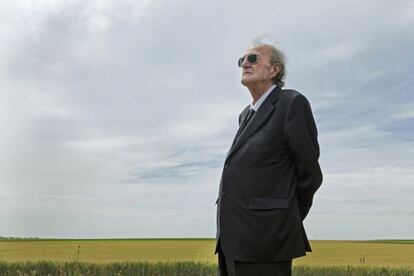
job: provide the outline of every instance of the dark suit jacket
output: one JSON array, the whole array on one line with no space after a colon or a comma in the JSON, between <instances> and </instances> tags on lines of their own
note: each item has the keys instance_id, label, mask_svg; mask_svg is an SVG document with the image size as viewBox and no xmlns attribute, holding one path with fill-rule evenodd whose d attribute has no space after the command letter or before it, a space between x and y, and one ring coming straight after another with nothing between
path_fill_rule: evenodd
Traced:
<instances>
[{"instance_id":1,"label":"dark suit jacket","mask_svg":"<svg viewBox=\"0 0 414 276\"><path fill-rule=\"evenodd\" d=\"M226 157L220 184L219 196L217 200L217 221L216 254L220 243L223 253L235 260L248 261L282 261L305 255L311 249L303 225L303 221L311 207L314 194L322 182L322 173L318 162L319 154L319 146L317 140L317 130L308 100L300 93L294 90L283 90L276 87L268 96L251 119L237 140L233 144ZM239 116L239 126L243 121L249 109L248 105Z\"/></svg>"}]
</instances>

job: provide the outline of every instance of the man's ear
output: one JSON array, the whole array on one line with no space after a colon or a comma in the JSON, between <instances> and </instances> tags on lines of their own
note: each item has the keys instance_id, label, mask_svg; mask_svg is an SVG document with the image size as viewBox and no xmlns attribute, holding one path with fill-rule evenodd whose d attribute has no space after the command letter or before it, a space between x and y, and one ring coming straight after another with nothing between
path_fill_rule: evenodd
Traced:
<instances>
[{"instance_id":1,"label":"man's ear","mask_svg":"<svg viewBox=\"0 0 414 276\"><path fill-rule=\"evenodd\" d=\"M279 63L277 63L273 65L272 66L271 78L273 78L279 74L281 70L281 67Z\"/></svg>"}]
</instances>

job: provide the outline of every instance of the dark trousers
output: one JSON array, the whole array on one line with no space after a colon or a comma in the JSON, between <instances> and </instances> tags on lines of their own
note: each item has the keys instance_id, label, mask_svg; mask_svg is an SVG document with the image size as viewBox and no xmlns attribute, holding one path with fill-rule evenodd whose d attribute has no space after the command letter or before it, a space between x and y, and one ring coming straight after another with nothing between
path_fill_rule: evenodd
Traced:
<instances>
[{"instance_id":1,"label":"dark trousers","mask_svg":"<svg viewBox=\"0 0 414 276\"><path fill-rule=\"evenodd\" d=\"M225 256L222 251L220 245L218 251L218 275L221 276L292 276L292 260L285 261L279 262L249 262L234 260Z\"/></svg>"}]
</instances>

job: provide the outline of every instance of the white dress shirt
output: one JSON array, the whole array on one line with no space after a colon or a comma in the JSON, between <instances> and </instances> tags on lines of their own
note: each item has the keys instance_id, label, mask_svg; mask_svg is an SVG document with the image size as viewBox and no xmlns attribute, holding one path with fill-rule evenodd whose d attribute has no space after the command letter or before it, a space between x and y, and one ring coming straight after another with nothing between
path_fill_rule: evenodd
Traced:
<instances>
[{"instance_id":1,"label":"white dress shirt","mask_svg":"<svg viewBox=\"0 0 414 276\"><path fill-rule=\"evenodd\" d=\"M262 103L263 103L272 90L277 86L274 84L254 103L256 104L250 103L250 109L253 109L256 113L257 111Z\"/></svg>"}]
</instances>

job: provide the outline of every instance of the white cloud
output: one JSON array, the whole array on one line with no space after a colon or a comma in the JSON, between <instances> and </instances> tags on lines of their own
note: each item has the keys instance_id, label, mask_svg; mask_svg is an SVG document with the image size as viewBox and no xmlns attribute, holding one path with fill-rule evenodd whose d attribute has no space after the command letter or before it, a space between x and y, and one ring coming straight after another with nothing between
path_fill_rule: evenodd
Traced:
<instances>
[{"instance_id":1,"label":"white cloud","mask_svg":"<svg viewBox=\"0 0 414 276\"><path fill-rule=\"evenodd\" d=\"M402 106L400 110L392 114L391 113L391 118L395 120L405 120L414 118L414 105L409 105L405 106Z\"/></svg>"},{"instance_id":2,"label":"white cloud","mask_svg":"<svg viewBox=\"0 0 414 276\"><path fill-rule=\"evenodd\" d=\"M348 41L342 42L338 44L330 46L322 50L320 54L317 57L318 61L323 64L326 63L338 61L345 60L352 58L356 55L367 49L367 41L361 39L361 40Z\"/></svg>"},{"instance_id":3,"label":"white cloud","mask_svg":"<svg viewBox=\"0 0 414 276\"><path fill-rule=\"evenodd\" d=\"M412 21L410 22L414 21L414 1L412 0L410 2L409 0L407 7L404 12L404 14L408 20Z\"/></svg>"}]
</instances>

